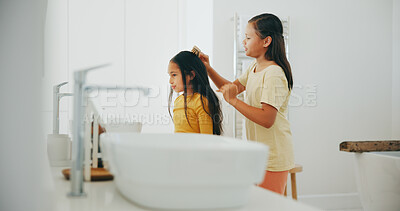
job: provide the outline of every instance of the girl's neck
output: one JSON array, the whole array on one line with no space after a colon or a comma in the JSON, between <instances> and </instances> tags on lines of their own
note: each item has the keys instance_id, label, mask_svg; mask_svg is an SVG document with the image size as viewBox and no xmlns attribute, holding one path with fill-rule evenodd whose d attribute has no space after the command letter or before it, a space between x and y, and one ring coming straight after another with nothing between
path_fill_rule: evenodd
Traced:
<instances>
[{"instance_id":1,"label":"girl's neck","mask_svg":"<svg viewBox=\"0 0 400 211\"><path fill-rule=\"evenodd\" d=\"M266 68L272 65L276 65L278 64L274 61L265 59L264 54L263 56L256 59L257 66L256 67L255 72L258 72L265 69Z\"/></svg>"}]
</instances>

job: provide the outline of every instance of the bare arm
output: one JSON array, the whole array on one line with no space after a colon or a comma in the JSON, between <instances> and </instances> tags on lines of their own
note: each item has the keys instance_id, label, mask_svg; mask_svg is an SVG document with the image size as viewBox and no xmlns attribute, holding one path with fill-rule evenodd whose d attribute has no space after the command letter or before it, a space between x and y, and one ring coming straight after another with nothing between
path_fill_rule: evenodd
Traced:
<instances>
[{"instance_id":1,"label":"bare arm","mask_svg":"<svg viewBox=\"0 0 400 211\"><path fill-rule=\"evenodd\" d=\"M234 84L237 86L238 90L238 94L243 93L241 92L245 91L245 89L246 87L239 82L237 78L233 83Z\"/></svg>"},{"instance_id":2,"label":"bare arm","mask_svg":"<svg viewBox=\"0 0 400 211\"><path fill-rule=\"evenodd\" d=\"M254 107L249 105L242 101L236 98L238 87L233 84L227 84L221 87L219 91L222 92L226 101L233 106L248 119L264 127L269 128L274 124L276 118L277 112L276 108L268 104L263 103L261 108Z\"/></svg>"},{"instance_id":3,"label":"bare arm","mask_svg":"<svg viewBox=\"0 0 400 211\"><path fill-rule=\"evenodd\" d=\"M216 70L212 68L209 63L209 59L208 55L204 54L205 53L200 52L199 58L201 59L206 67L207 72L209 76L214 83L218 88L219 89L224 85L232 82L224 78L215 71ZM233 83L234 84L238 87L238 94L244 91L245 90L245 86L244 86L236 79Z\"/></svg>"},{"instance_id":4,"label":"bare arm","mask_svg":"<svg viewBox=\"0 0 400 211\"><path fill-rule=\"evenodd\" d=\"M276 108L268 104L262 103L262 108L257 108L249 105L242 101L238 99L235 101L233 101L231 105L233 106L248 119L266 128L270 128L274 123L276 118L277 112Z\"/></svg>"}]
</instances>

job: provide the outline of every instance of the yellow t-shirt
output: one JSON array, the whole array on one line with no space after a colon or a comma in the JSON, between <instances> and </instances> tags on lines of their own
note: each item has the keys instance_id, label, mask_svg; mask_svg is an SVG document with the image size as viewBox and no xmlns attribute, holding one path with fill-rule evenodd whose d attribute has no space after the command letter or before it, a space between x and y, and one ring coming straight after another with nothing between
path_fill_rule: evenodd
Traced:
<instances>
[{"instance_id":1,"label":"yellow t-shirt","mask_svg":"<svg viewBox=\"0 0 400 211\"><path fill-rule=\"evenodd\" d=\"M288 83L283 70L280 66L274 65L269 66L263 70L254 73L254 71L257 64L254 62L249 67L238 79L240 83L246 87L246 103L254 107L261 108L263 103L269 104L278 110L275 122L270 128L266 128L247 119L246 120L246 129L247 139L263 143L269 146L269 156L267 166L267 170L272 171L283 171L288 170L294 167L294 156L292 142L292 136L288 119L287 121L288 104L291 93L288 88Z\"/></svg>"},{"instance_id":2,"label":"yellow t-shirt","mask_svg":"<svg viewBox=\"0 0 400 211\"><path fill-rule=\"evenodd\" d=\"M194 133L213 134L213 122L210 116L206 112L206 110L209 111L208 106L208 100L203 96L204 109L202 105L200 95L199 93L192 94L194 95L187 96L187 118L186 119L184 107L184 97L185 96L181 95L175 100L174 104L173 115L173 119L175 127L175 133ZM190 123L188 123L187 119L188 119Z\"/></svg>"}]
</instances>

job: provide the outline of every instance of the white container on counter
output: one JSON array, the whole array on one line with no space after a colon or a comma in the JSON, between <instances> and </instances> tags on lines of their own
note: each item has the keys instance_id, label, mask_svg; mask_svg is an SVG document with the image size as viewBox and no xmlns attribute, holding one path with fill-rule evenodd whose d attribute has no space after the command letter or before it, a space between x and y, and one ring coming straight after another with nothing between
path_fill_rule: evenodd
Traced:
<instances>
[{"instance_id":1,"label":"white container on counter","mask_svg":"<svg viewBox=\"0 0 400 211\"><path fill-rule=\"evenodd\" d=\"M72 143L70 137L66 134L48 134L47 139L47 149L49 161L51 166L69 166L71 161L71 147Z\"/></svg>"},{"instance_id":2,"label":"white container on counter","mask_svg":"<svg viewBox=\"0 0 400 211\"><path fill-rule=\"evenodd\" d=\"M243 206L247 203L251 187L263 180L268 154L268 146L259 143L239 140L221 136L198 134L150 134L128 133L104 133L101 137L102 148L104 152L104 159L108 160L111 171L114 175L116 185L122 194L130 200L142 206L159 209L197 209L220 208Z\"/></svg>"}]
</instances>

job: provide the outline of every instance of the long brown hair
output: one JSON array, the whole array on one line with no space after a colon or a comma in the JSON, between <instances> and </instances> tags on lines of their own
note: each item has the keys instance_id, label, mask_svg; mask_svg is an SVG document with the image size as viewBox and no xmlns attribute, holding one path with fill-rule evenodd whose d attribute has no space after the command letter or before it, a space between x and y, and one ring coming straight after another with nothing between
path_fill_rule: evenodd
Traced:
<instances>
[{"instance_id":1,"label":"long brown hair","mask_svg":"<svg viewBox=\"0 0 400 211\"><path fill-rule=\"evenodd\" d=\"M263 39L269 36L273 39L267 50L265 54L265 58L269 60L275 61L283 70L285 74L286 78L288 82L288 87L290 91L293 87L293 79L290 65L288 61L286 56L284 39L283 34L283 27L281 22L279 18L272 14L265 13L254 17L249 20L248 23L252 23L255 29L258 36Z\"/></svg>"},{"instance_id":2,"label":"long brown hair","mask_svg":"<svg viewBox=\"0 0 400 211\"><path fill-rule=\"evenodd\" d=\"M183 84L184 84L184 103L185 115L187 120L190 126L187 114L187 96L186 75L192 75L192 71L194 71L194 77L190 84L193 90L193 93L200 93L200 99L203 108L206 112L212 119L213 123L213 134L217 135L221 135L223 131L222 126L223 115L222 112L220 102L214 91L212 89L210 85L206 68L200 58L193 53L188 51L182 51L172 58L170 62L172 62L178 65L181 72ZM171 117L170 107L172 99L173 90L171 88L168 101L168 110ZM208 101L208 108L209 112L205 109L203 100L204 96Z\"/></svg>"}]
</instances>

